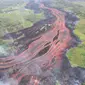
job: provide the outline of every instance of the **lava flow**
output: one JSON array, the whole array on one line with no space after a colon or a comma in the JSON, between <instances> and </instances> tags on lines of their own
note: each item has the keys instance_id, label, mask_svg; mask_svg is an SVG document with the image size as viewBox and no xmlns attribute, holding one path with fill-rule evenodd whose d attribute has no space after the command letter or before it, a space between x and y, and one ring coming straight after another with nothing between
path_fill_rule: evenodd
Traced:
<instances>
[{"instance_id":1,"label":"lava flow","mask_svg":"<svg viewBox=\"0 0 85 85\"><path fill-rule=\"evenodd\" d=\"M65 25L65 18L64 13L54 8L50 8L45 6L44 4L40 4L39 8L40 7L42 9L46 9L50 11L55 18L54 22L50 22L50 24L48 23L49 28L47 29L46 30L45 26L38 29L38 31L36 26L34 30L30 29L25 31L23 31L23 33L26 32L29 34L24 38L23 42L28 39L29 43L30 41L29 45L28 45L26 50L19 54L14 56L10 56L6 58L1 58L0 61L0 72L4 72L8 71L10 77L14 78L14 79L18 80L18 84L21 85L22 85L21 82L24 85L56 85L56 79L55 76L52 75L51 70L56 69L60 69L63 59L62 59L65 54L67 50L68 49L70 48L72 43L69 43L73 41L74 41L70 33L70 31ZM49 79L48 80L48 75L51 78L53 78L55 81L54 83L50 81L53 79ZM20 33L22 34L22 31L21 29ZM35 29L37 31L34 34ZM32 36L34 37L29 37ZM28 44L28 43L24 43L27 44ZM11 72L9 71L12 70ZM47 79L48 81L45 80ZM25 33L24 35L26 35ZM44 31L46 32L43 32ZM11 34L10 35L11 37Z\"/></svg>"}]
</instances>

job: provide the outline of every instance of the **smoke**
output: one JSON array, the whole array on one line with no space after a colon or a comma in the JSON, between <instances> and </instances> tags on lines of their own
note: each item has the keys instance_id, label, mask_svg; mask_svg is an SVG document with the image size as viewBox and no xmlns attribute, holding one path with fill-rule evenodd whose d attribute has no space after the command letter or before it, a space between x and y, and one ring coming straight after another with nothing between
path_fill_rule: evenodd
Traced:
<instances>
[{"instance_id":1,"label":"smoke","mask_svg":"<svg viewBox=\"0 0 85 85\"><path fill-rule=\"evenodd\" d=\"M1 81L0 80L0 85L10 85L10 83L6 82L8 83L5 83Z\"/></svg>"},{"instance_id":2,"label":"smoke","mask_svg":"<svg viewBox=\"0 0 85 85\"><path fill-rule=\"evenodd\" d=\"M17 81L13 79L11 79L7 81L0 81L0 85L18 85Z\"/></svg>"},{"instance_id":3,"label":"smoke","mask_svg":"<svg viewBox=\"0 0 85 85\"><path fill-rule=\"evenodd\" d=\"M0 85L18 85L18 81L12 78L8 78L10 77L8 75L4 75L1 79L0 77Z\"/></svg>"}]
</instances>

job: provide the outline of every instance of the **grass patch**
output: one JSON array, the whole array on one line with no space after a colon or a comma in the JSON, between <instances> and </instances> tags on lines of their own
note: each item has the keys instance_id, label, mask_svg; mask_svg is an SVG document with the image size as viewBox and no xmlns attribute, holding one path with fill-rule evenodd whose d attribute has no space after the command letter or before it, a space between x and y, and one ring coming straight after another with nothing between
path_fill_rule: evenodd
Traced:
<instances>
[{"instance_id":1,"label":"grass patch","mask_svg":"<svg viewBox=\"0 0 85 85\"><path fill-rule=\"evenodd\" d=\"M43 20L41 19L45 19L44 14L43 12L35 14L33 10L27 9L24 8L25 4L20 4L22 5L19 4L15 6L9 6L6 8L4 8L0 9L1 10L0 13L0 37L7 33L11 32L15 32L22 29L30 27L35 23L38 21ZM0 40L0 44L7 43L5 42L1 39Z\"/></svg>"},{"instance_id":2,"label":"grass patch","mask_svg":"<svg viewBox=\"0 0 85 85\"><path fill-rule=\"evenodd\" d=\"M44 19L44 15L43 12L38 14L35 14L33 10L31 10L27 9L27 10L23 7L21 6L23 5L16 7L15 8L11 7L14 9L10 10L10 7L8 8L3 9L3 11L4 12L0 13L0 26L1 34L0 35L4 34L5 31L5 33L8 32L12 32L20 30L24 28L30 27L35 23L38 21L41 21L39 20Z\"/></svg>"},{"instance_id":3,"label":"grass patch","mask_svg":"<svg viewBox=\"0 0 85 85\"><path fill-rule=\"evenodd\" d=\"M70 49L68 53L67 54L68 57L70 61L72 66L76 66L85 67L85 18L84 20L81 16L80 19L80 20L77 26L76 25L76 29L74 31L75 34L79 37L82 42L79 46L78 44L78 47Z\"/></svg>"},{"instance_id":4,"label":"grass patch","mask_svg":"<svg viewBox=\"0 0 85 85\"><path fill-rule=\"evenodd\" d=\"M78 46L79 47L73 48L70 50L69 51L67 54L68 57L73 67L74 66L78 66L85 67L85 29L84 31L85 27L84 28L85 24L84 23L85 19L79 18L81 19L78 25L77 25L75 30L74 31L75 34L79 37L82 42L83 43Z\"/></svg>"}]
</instances>

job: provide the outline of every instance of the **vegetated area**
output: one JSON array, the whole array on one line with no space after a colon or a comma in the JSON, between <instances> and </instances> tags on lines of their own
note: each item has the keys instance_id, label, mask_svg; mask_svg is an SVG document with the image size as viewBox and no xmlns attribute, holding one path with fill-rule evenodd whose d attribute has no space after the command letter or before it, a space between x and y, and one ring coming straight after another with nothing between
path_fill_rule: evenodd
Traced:
<instances>
[{"instance_id":1,"label":"vegetated area","mask_svg":"<svg viewBox=\"0 0 85 85\"><path fill-rule=\"evenodd\" d=\"M85 67L85 1L78 0L77 2L77 0L75 1L70 2L70 0L61 0L63 1L59 0L54 0L54 2L51 6L61 9L63 9L69 12L72 12L76 14L79 18L80 19L78 23L75 28L74 33L79 37L82 42L82 43L77 46L78 47L72 48L71 48L67 54L68 57L72 66L76 66Z\"/></svg>"},{"instance_id":2,"label":"vegetated area","mask_svg":"<svg viewBox=\"0 0 85 85\"><path fill-rule=\"evenodd\" d=\"M27 28L31 26L38 21L40 21L40 20L45 18L44 15L44 13L43 12L39 13L34 13L34 11L29 9L26 9L25 7L26 3L22 0L0 0L0 37L9 32L14 32L22 29ZM1 45L5 43L4 41L0 39L0 43Z\"/></svg>"},{"instance_id":3,"label":"vegetated area","mask_svg":"<svg viewBox=\"0 0 85 85\"><path fill-rule=\"evenodd\" d=\"M75 28L74 32L80 39L82 41L80 45L77 46L79 47L73 48L69 51L67 55L68 55L68 59L69 58L72 65L74 66L78 66L85 67L85 2L78 1L76 2L71 2L74 4L74 8L73 9L71 7L71 11L72 9L74 13L76 13L76 14L80 19L80 20Z\"/></svg>"}]
</instances>

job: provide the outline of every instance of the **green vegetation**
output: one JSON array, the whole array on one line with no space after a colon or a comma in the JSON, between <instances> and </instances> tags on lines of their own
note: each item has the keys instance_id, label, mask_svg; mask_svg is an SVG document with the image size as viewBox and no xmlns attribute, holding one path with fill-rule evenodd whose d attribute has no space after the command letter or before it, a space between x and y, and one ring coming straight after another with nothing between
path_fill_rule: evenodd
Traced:
<instances>
[{"instance_id":1,"label":"green vegetation","mask_svg":"<svg viewBox=\"0 0 85 85\"><path fill-rule=\"evenodd\" d=\"M78 17L79 15L80 20L76 27L76 29L74 31L75 34L79 37L82 42L79 46L78 44L78 47L74 48L71 49L67 54L70 61L73 66L78 66L85 67L85 3L79 2L73 2L75 5L76 7L77 3L80 7L81 8L77 7L79 8L74 8L73 12L74 10L74 13L76 13ZM76 10L76 11L75 12L75 10Z\"/></svg>"},{"instance_id":2,"label":"green vegetation","mask_svg":"<svg viewBox=\"0 0 85 85\"><path fill-rule=\"evenodd\" d=\"M32 26L33 24L34 23L38 21L39 21L39 20L44 18L43 13L35 14L34 13L32 10L28 10L22 9L24 10L17 10L10 12L12 11L8 12L4 13L6 12L2 13L0 13L0 28L2 31L2 33L6 31L3 30L5 30L9 32L17 31L18 30L28 27Z\"/></svg>"},{"instance_id":3,"label":"green vegetation","mask_svg":"<svg viewBox=\"0 0 85 85\"><path fill-rule=\"evenodd\" d=\"M74 65L78 66L85 67L85 22L84 24L85 20L85 19L81 17L80 20L80 21L76 27L75 31L73 32L81 39L82 43L79 45L77 46L79 47L73 48L68 52L68 54L67 54L70 61L73 66L76 66Z\"/></svg>"},{"instance_id":4,"label":"green vegetation","mask_svg":"<svg viewBox=\"0 0 85 85\"><path fill-rule=\"evenodd\" d=\"M83 84L84 85L85 85L85 83Z\"/></svg>"},{"instance_id":5,"label":"green vegetation","mask_svg":"<svg viewBox=\"0 0 85 85\"><path fill-rule=\"evenodd\" d=\"M38 21L40 21L40 20L45 18L43 12L35 14L33 10L27 9L26 9L23 7L27 4L23 3L23 0L14 0L16 1L12 0L4 0L0 2L4 5L0 5L0 37L7 33L12 32L13 32L26 28L30 27L35 23ZM2 41L4 40L0 39L0 44L4 44L6 42L7 44L7 41Z\"/></svg>"},{"instance_id":6,"label":"green vegetation","mask_svg":"<svg viewBox=\"0 0 85 85\"><path fill-rule=\"evenodd\" d=\"M60 85L59 81L56 81L56 85Z\"/></svg>"}]
</instances>

